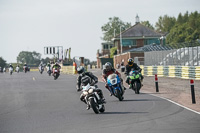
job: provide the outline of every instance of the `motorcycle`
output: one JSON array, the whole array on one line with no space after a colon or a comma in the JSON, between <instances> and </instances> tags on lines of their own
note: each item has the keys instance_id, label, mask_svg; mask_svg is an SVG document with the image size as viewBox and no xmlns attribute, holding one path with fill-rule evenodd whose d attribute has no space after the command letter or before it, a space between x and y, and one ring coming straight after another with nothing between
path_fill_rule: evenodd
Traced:
<instances>
[{"instance_id":1,"label":"motorcycle","mask_svg":"<svg viewBox=\"0 0 200 133\"><path fill-rule=\"evenodd\" d=\"M123 95L124 93L121 86L121 82L119 76L116 74L113 74L109 75L107 79L107 83L109 87L109 89L111 93L112 94L120 100L118 101L122 101L124 99Z\"/></svg>"},{"instance_id":2,"label":"motorcycle","mask_svg":"<svg viewBox=\"0 0 200 133\"><path fill-rule=\"evenodd\" d=\"M50 77L51 75L51 68L49 67L47 67L47 72L49 75Z\"/></svg>"},{"instance_id":3,"label":"motorcycle","mask_svg":"<svg viewBox=\"0 0 200 133\"><path fill-rule=\"evenodd\" d=\"M19 67L16 67L16 72L19 73Z\"/></svg>"},{"instance_id":4,"label":"motorcycle","mask_svg":"<svg viewBox=\"0 0 200 133\"><path fill-rule=\"evenodd\" d=\"M55 80L59 77L60 73L59 75L59 69L55 68L54 67L53 72L54 80Z\"/></svg>"},{"instance_id":5,"label":"motorcycle","mask_svg":"<svg viewBox=\"0 0 200 133\"><path fill-rule=\"evenodd\" d=\"M25 74L28 70L28 67L26 66L23 67L24 69Z\"/></svg>"},{"instance_id":6,"label":"motorcycle","mask_svg":"<svg viewBox=\"0 0 200 133\"><path fill-rule=\"evenodd\" d=\"M39 72L42 74L44 70L43 66L39 66Z\"/></svg>"},{"instance_id":7,"label":"motorcycle","mask_svg":"<svg viewBox=\"0 0 200 133\"><path fill-rule=\"evenodd\" d=\"M13 72L13 68L11 67L10 66L9 71L9 72L11 76Z\"/></svg>"},{"instance_id":8,"label":"motorcycle","mask_svg":"<svg viewBox=\"0 0 200 133\"><path fill-rule=\"evenodd\" d=\"M103 101L102 103L101 99L98 94L95 90L96 88L95 86L91 86L90 84L85 85L87 86L82 86L83 90L82 88L82 93L84 97L84 99L88 105L92 108L95 113L97 114L101 112L102 114L105 110L105 107Z\"/></svg>"},{"instance_id":9,"label":"motorcycle","mask_svg":"<svg viewBox=\"0 0 200 133\"><path fill-rule=\"evenodd\" d=\"M135 94L139 94L140 93L141 85L141 73L140 72L136 70L131 70L133 71L130 71L128 78L129 76L129 84L133 85L132 86L132 90L135 91Z\"/></svg>"}]
</instances>

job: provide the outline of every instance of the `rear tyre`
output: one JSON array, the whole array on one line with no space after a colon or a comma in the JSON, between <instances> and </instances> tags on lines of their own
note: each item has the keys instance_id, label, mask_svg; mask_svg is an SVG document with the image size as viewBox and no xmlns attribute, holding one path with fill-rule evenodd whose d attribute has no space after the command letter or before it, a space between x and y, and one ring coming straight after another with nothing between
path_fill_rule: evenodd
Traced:
<instances>
[{"instance_id":1,"label":"rear tyre","mask_svg":"<svg viewBox=\"0 0 200 133\"><path fill-rule=\"evenodd\" d=\"M99 111L96 104L94 100L94 98L90 98L89 101L92 108L95 113L98 114L99 112Z\"/></svg>"}]
</instances>

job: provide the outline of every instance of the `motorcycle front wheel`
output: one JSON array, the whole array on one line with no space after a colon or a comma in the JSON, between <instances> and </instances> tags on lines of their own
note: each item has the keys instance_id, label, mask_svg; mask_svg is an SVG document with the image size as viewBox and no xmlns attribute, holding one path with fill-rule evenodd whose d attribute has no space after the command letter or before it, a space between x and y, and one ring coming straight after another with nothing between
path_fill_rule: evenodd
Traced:
<instances>
[{"instance_id":1,"label":"motorcycle front wheel","mask_svg":"<svg viewBox=\"0 0 200 133\"><path fill-rule=\"evenodd\" d=\"M99 112L98 107L97 109L96 101L95 103L94 98L91 98L89 99L90 105L95 113L98 114Z\"/></svg>"},{"instance_id":2,"label":"motorcycle front wheel","mask_svg":"<svg viewBox=\"0 0 200 133\"><path fill-rule=\"evenodd\" d=\"M120 90L116 89L115 92L116 95L120 102L121 101L123 100L122 94L121 96Z\"/></svg>"}]
</instances>

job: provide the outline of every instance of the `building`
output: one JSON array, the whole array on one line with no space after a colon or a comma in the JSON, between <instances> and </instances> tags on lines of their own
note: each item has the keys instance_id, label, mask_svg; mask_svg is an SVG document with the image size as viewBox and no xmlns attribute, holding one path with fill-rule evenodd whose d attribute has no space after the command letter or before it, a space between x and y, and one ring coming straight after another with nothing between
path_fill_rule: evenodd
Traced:
<instances>
[{"instance_id":1,"label":"building","mask_svg":"<svg viewBox=\"0 0 200 133\"><path fill-rule=\"evenodd\" d=\"M130 58L132 58L139 57L137 58L141 61L139 62L144 62L144 51L138 51L133 49L135 49L149 45L154 44L159 45L163 44L164 46L165 38L165 34L159 33L141 24L137 18L138 16L136 18L136 24L128 29L122 32L121 35L117 35L114 39L114 46L118 47L117 48L117 54L118 55L114 56L114 65L115 67L117 63L121 63L123 59L124 61L124 63L127 64L127 60ZM131 48L131 52L130 50Z\"/></svg>"}]
</instances>

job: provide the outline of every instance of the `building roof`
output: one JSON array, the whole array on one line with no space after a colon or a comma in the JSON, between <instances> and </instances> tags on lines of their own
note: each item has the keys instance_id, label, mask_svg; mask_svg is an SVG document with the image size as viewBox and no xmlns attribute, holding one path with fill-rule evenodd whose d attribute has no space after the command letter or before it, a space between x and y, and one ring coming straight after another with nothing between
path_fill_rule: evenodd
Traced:
<instances>
[{"instance_id":1,"label":"building roof","mask_svg":"<svg viewBox=\"0 0 200 133\"><path fill-rule=\"evenodd\" d=\"M149 44L151 45L147 45L142 47L137 48L133 48L123 52L123 53L130 52L143 52L158 51L162 51L171 50L172 48L165 46L153 44Z\"/></svg>"},{"instance_id":2,"label":"building roof","mask_svg":"<svg viewBox=\"0 0 200 133\"><path fill-rule=\"evenodd\" d=\"M122 32L122 38L126 38L137 37L160 37L164 35L162 34L157 32L139 23L136 24L128 29ZM118 38L121 36L119 35L118 35L114 38Z\"/></svg>"}]
</instances>

